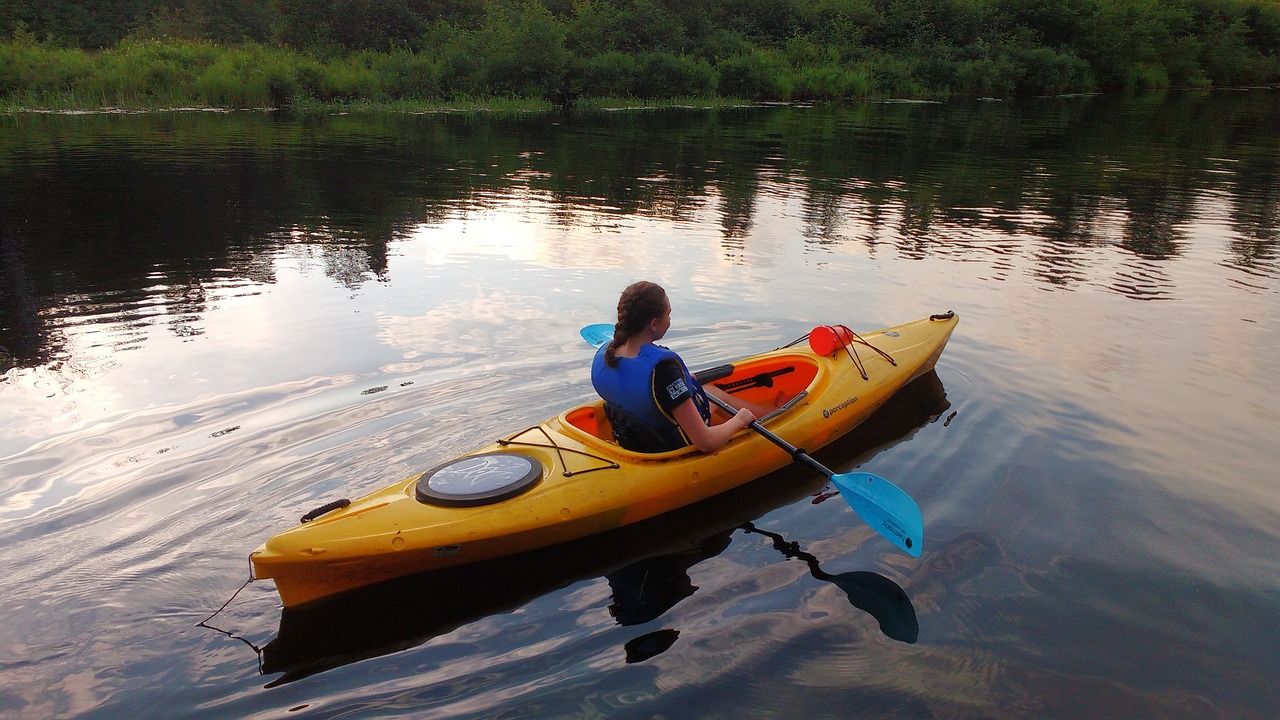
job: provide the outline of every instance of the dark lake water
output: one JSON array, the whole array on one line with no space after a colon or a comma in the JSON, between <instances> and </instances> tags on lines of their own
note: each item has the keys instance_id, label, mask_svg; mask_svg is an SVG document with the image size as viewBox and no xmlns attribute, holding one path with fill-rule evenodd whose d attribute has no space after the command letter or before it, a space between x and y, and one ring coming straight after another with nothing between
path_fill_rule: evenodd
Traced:
<instances>
[{"instance_id":1,"label":"dark lake water","mask_svg":"<svg viewBox=\"0 0 1280 720\"><path fill-rule=\"evenodd\" d=\"M0 713L4 718L887 718L1280 718L1280 351L1280 90L1133 97L623 112L570 116L415 115L299 117L261 112L0 116ZM640 277L664 283L675 305L669 343L697 368L788 343L818 324L840 322L865 331L953 309L962 320L936 370L819 458L839 472L856 468L889 477L918 500L926 518L924 556L910 559L867 528L815 473L794 466L728 495L614 535L475 570L409 579L311 611L282 611L271 581L246 582L253 548L324 501L367 493L543 419L592 395L580 326L610 320L619 289Z\"/></svg>"}]
</instances>

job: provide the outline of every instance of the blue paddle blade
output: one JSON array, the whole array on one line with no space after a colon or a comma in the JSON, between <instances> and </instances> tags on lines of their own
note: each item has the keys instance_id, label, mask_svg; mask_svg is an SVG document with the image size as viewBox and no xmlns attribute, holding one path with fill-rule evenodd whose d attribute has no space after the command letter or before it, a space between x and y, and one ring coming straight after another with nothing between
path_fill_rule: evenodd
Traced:
<instances>
[{"instance_id":1,"label":"blue paddle blade","mask_svg":"<svg viewBox=\"0 0 1280 720\"><path fill-rule=\"evenodd\" d=\"M830 479L844 498L865 522L912 557L921 557L923 545L923 518L918 505L908 494L886 479L870 473L833 474Z\"/></svg>"},{"instance_id":2,"label":"blue paddle blade","mask_svg":"<svg viewBox=\"0 0 1280 720\"><path fill-rule=\"evenodd\" d=\"M585 326L581 329L580 333L583 339L594 347L599 347L609 342L613 339L614 331L614 325L604 323Z\"/></svg>"}]
</instances>

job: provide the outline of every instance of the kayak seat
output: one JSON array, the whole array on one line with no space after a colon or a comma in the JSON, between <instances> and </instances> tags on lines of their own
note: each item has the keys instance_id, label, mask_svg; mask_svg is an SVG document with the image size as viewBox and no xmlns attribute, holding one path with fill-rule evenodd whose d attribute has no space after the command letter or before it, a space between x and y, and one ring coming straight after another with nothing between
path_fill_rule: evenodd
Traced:
<instances>
[{"instance_id":1,"label":"kayak seat","mask_svg":"<svg viewBox=\"0 0 1280 720\"><path fill-rule=\"evenodd\" d=\"M602 440L612 440L612 430L598 402L576 408L566 413L566 419L574 427L586 433Z\"/></svg>"},{"instance_id":2,"label":"kayak seat","mask_svg":"<svg viewBox=\"0 0 1280 720\"><path fill-rule=\"evenodd\" d=\"M641 453L657 453L681 448L686 445L671 448L667 448L657 432L620 407L602 401L593 404L580 407L566 414L567 421L577 429L601 439L618 445L625 449Z\"/></svg>"},{"instance_id":3,"label":"kayak seat","mask_svg":"<svg viewBox=\"0 0 1280 720\"><path fill-rule=\"evenodd\" d=\"M685 443L673 446L667 442L652 428L625 410L609 402L604 402L605 414L612 428L614 441L627 450L642 453L657 453L680 449Z\"/></svg>"}]
</instances>

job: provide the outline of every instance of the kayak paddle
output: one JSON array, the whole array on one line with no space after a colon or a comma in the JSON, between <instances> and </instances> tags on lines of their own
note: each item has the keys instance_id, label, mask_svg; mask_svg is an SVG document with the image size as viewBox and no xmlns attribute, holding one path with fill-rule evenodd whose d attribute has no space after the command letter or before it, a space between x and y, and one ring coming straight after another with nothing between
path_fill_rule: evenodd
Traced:
<instances>
[{"instance_id":1,"label":"kayak paddle","mask_svg":"<svg viewBox=\"0 0 1280 720\"><path fill-rule=\"evenodd\" d=\"M863 472L837 474L825 467L803 450L795 447L767 429L756 420L749 427L788 453L794 461L802 462L824 475L836 488L856 513L872 528L912 557L921 557L923 542L923 518L917 503L902 489L880 476ZM613 339L614 325L601 323L586 326L579 331L583 339L597 348ZM707 393L708 399L731 414L738 411L713 394Z\"/></svg>"}]
</instances>

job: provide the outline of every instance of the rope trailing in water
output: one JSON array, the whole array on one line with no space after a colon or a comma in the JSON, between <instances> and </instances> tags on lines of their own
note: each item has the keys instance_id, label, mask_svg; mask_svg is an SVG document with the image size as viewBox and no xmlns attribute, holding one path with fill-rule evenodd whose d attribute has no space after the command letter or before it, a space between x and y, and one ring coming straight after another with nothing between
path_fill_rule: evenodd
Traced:
<instances>
[{"instance_id":1,"label":"rope trailing in water","mask_svg":"<svg viewBox=\"0 0 1280 720\"><path fill-rule=\"evenodd\" d=\"M232 595L220 608L200 622L196 626L212 630L243 643L252 649L257 656L260 675L263 661L261 649L243 637L237 635L232 631L227 630L208 624L211 620L226 610L241 592L257 579L253 576L252 561L250 561L250 576L240 588L235 591Z\"/></svg>"}]
</instances>

